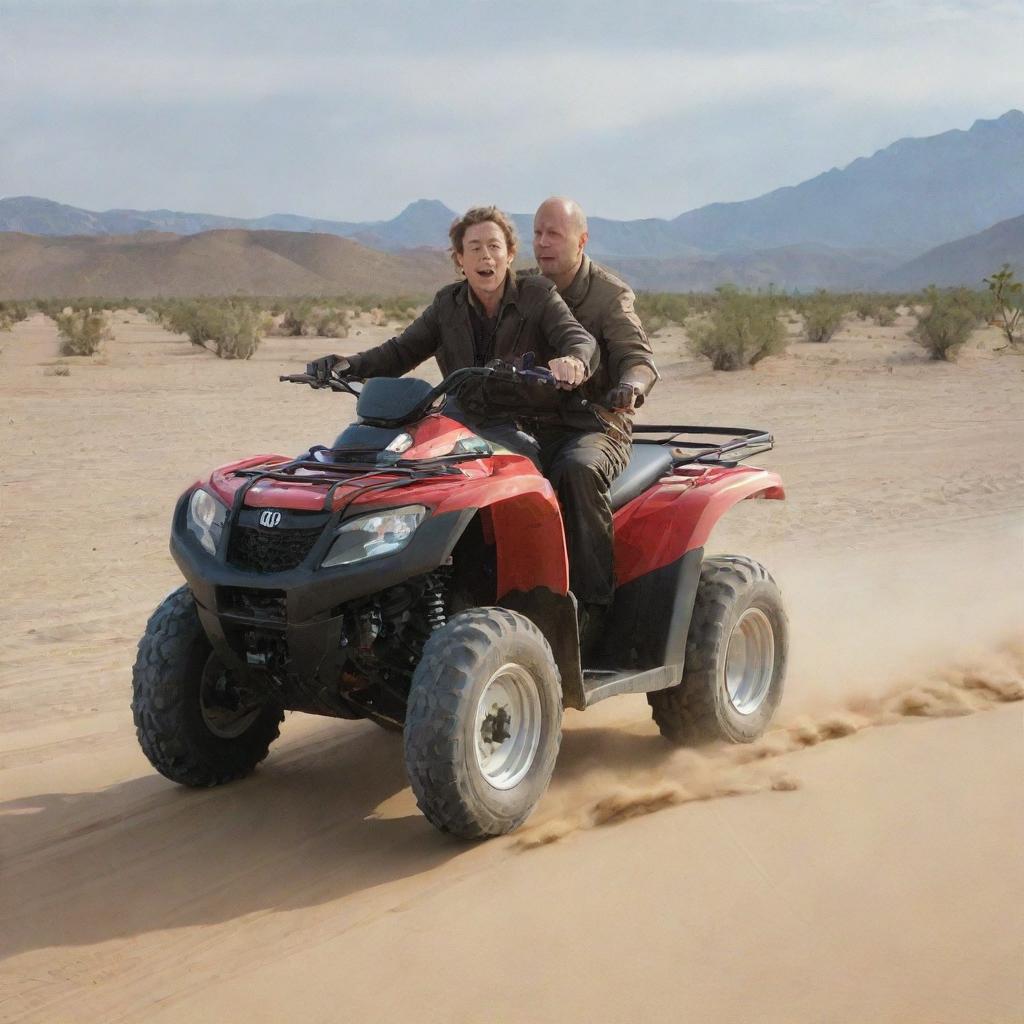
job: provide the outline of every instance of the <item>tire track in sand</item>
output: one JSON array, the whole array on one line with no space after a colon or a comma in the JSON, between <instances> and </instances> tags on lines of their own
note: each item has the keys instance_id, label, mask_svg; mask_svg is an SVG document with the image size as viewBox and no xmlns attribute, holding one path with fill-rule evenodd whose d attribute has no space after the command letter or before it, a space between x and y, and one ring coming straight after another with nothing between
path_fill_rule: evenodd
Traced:
<instances>
[{"instance_id":1,"label":"tire track in sand","mask_svg":"<svg viewBox=\"0 0 1024 1024\"><path fill-rule=\"evenodd\" d=\"M957 717L985 711L1005 703L1024 700L1024 637L1004 642L988 654L896 685L881 697L853 697L840 708L814 715L801 715L773 730L749 745L716 744L699 750L672 750L656 768L625 774L620 770L593 770L548 800L549 810L519 833L515 843L522 851L557 842L577 832L614 824L687 803L770 790L783 791L799 789L800 781L772 761L779 757L834 740L847 738L872 727L894 725L913 719Z\"/></svg>"}]
</instances>

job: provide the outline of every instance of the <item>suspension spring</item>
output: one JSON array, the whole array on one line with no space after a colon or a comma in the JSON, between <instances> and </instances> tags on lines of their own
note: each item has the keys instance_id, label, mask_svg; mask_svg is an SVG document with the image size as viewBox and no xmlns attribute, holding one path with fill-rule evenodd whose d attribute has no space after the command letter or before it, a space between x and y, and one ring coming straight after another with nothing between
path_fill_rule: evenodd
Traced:
<instances>
[{"instance_id":1,"label":"suspension spring","mask_svg":"<svg viewBox=\"0 0 1024 1024\"><path fill-rule=\"evenodd\" d=\"M446 624L444 589L443 581L433 577L428 584L424 597L424 613L431 631L435 631Z\"/></svg>"}]
</instances>

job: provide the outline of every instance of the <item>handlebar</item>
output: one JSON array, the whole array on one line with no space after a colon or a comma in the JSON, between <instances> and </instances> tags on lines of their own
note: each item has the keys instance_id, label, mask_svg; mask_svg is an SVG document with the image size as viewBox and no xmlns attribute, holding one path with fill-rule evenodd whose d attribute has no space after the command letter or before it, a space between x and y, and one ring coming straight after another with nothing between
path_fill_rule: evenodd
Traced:
<instances>
[{"instance_id":1,"label":"handlebar","mask_svg":"<svg viewBox=\"0 0 1024 1024\"><path fill-rule=\"evenodd\" d=\"M432 390L429 403L454 390L466 380L473 376L486 377L494 376L514 381L518 379L530 383L556 387L556 381L551 371L546 367L534 365L528 354L524 359L524 367L520 368L508 363L478 367L467 367L454 371ZM360 391L351 386L353 380L332 370L327 378L321 378L305 373L279 376L279 382L301 383L316 389L328 388L333 391L349 393L358 398Z\"/></svg>"},{"instance_id":2,"label":"handlebar","mask_svg":"<svg viewBox=\"0 0 1024 1024\"><path fill-rule=\"evenodd\" d=\"M546 390L556 391L556 382L550 370L545 367L536 367L529 358L524 358L522 368L498 360L484 367L467 367L453 371L439 384L431 389L413 406L395 418L375 416L372 421L375 425L393 427L416 421L429 413L443 396L456 393L473 378L498 382L520 383L528 387L541 387ZM345 391L359 398L361 392L353 387L350 379L332 370L324 377L307 374L282 375L279 379L284 382L301 383L317 389L329 388L333 391ZM582 410L591 405L575 391L570 392L558 390L561 396L556 400L559 406L566 402ZM549 402L546 398L540 406L550 411ZM600 416L595 407L592 411Z\"/></svg>"},{"instance_id":3,"label":"handlebar","mask_svg":"<svg viewBox=\"0 0 1024 1024\"><path fill-rule=\"evenodd\" d=\"M354 388L349 379L333 373L326 379L321 379L309 374L279 375L279 382L286 382L306 384L315 389L329 388L333 391L339 391L349 393L358 398L360 392Z\"/></svg>"}]
</instances>

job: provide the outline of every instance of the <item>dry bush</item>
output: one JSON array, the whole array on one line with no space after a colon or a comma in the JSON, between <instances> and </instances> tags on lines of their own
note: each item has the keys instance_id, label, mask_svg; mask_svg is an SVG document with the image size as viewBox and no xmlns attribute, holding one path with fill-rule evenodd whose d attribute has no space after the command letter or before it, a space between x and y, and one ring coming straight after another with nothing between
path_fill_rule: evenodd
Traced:
<instances>
[{"instance_id":1,"label":"dry bush","mask_svg":"<svg viewBox=\"0 0 1024 1024\"><path fill-rule=\"evenodd\" d=\"M55 299L45 300L40 300L36 299L33 303L35 309L52 319L56 319L56 316L61 313L65 305L63 301Z\"/></svg>"},{"instance_id":2,"label":"dry bush","mask_svg":"<svg viewBox=\"0 0 1024 1024\"><path fill-rule=\"evenodd\" d=\"M774 298L741 292L729 286L718 289L718 300L707 321L695 324L689 328L690 336L689 346L694 353L709 358L715 370L734 370L753 365L765 357L784 351L787 342L785 329L778 319Z\"/></svg>"},{"instance_id":3,"label":"dry bush","mask_svg":"<svg viewBox=\"0 0 1024 1024\"><path fill-rule=\"evenodd\" d=\"M417 317L417 310L412 301L404 298L399 298L385 303L382 310L385 323L396 322L400 325L406 325L412 322Z\"/></svg>"},{"instance_id":4,"label":"dry bush","mask_svg":"<svg viewBox=\"0 0 1024 1024\"><path fill-rule=\"evenodd\" d=\"M817 343L826 343L835 335L842 323L844 310L843 305L837 298L824 291L820 291L802 303L806 341Z\"/></svg>"},{"instance_id":5,"label":"dry bush","mask_svg":"<svg viewBox=\"0 0 1024 1024\"><path fill-rule=\"evenodd\" d=\"M954 361L959 351L982 320L965 300L964 289L946 293L931 287L927 293L928 305L919 316L917 325L913 332L913 339L926 350L931 358L937 360Z\"/></svg>"},{"instance_id":6,"label":"dry bush","mask_svg":"<svg viewBox=\"0 0 1024 1024\"><path fill-rule=\"evenodd\" d=\"M970 310L979 321L987 322L997 313L993 295L988 290L972 289L962 287L953 290L958 304Z\"/></svg>"},{"instance_id":7,"label":"dry bush","mask_svg":"<svg viewBox=\"0 0 1024 1024\"><path fill-rule=\"evenodd\" d=\"M877 295L868 293L852 295L852 310L861 320L876 319L881 306L881 301Z\"/></svg>"},{"instance_id":8,"label":"dry bush","mask_svg":"<svg viewBox=\"0 0 1024 1024\"><path fill-rule=\"evenodd\" d=\"M274 328L273 333L287 337L323 337L344 338L348 336L349 322L347 311L331 305L319 304L309 300L292 303L286 308L280 324Z\"/></svg>"},{"instance_id":9,"label":"dry bush","mask_svg":"<svg viewBox=\"0 0 1024 1024\"><path fill-rule=\"evenodd\" d=\"M106 314L101 311L87 309L58 314L55 318L60 340L60 355L65 356L89 356L94 354L104 342L113 338Z\"/></svg>"},{"instance_id":10,"label":"dry bush","mask_svg":"<svg viewBox=\"0 0 1024 1024\"><path fill-rule=\"evenodd\" d=\"M647 333L652 336L671 322L683 326L690 313L690 306L686 298L682 295L670 293L642 292L636 295L635 309Z\"/></svg>"},{"instance_id":11,"label":"dry bush","mask_svg":"<svg viewBox=\"0 0 1024 1024\"><path fill-rule=\"evenodd\" d=\"M1015 280L1015 275L1009 264L1004 262L999 271L983 281L988 287L996 315L995 320L1006 338L1008 347L1024 343L1024 283Z\"/></svg>"},{"instance_id":12,"label":"dry bush","mask_svg":"<svg viewBox=\"0 0 1024 1024\"><path fill-rule=\"evenodd\" d=\"M12 328L14 324L27 319L29 312L28 307L22 303L7 301L0 301L0 331L8 330Z\"/></svg>"},{"instance_id":13,"label":"dry bush","mask_svg":"<svg viewBox=\"0 0 1024 1024\"><path fill-rule=\"evenodd\" d=\"M249 359L256 351L261 340L262 317L248 305L228 302L224 304L209 304L201 313L208 336L208 341L212 342L214 351L220 359Z\"/></svg>"},{"instance_id":14,"label":"dry bush","mask_svg":"<svg viewBox=\"0 0 1024 1024\"><path fill-rule=\"evenodd\" d=\"M212 351L221 359L249 359L255 353L262 338L264 319L252 303L243 300L231 299L227 300L175 300L158 306L161 323L172 332L186 334L192 344Z\"/></svg>"},{"instance_id":15,"label":"dry bush","mask_svg":"<svg viewBox=\"0 0 1024 1024\"><path fill-rule=\"evenodd\" d=\"M878 326L891 326L896 320L896 297L871 293L855 293L849 297L850 306L859 318L864 320L873 319Z\"/></svg>"}]
</instances>

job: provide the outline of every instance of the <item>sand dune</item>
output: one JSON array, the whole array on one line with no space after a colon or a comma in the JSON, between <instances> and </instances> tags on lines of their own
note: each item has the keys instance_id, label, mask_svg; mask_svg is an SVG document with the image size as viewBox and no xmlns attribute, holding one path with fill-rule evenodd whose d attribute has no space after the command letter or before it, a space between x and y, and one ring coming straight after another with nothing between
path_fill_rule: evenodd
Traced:
<instances>
[{"instance_id":1,"label":"sand dune","mask_svg":"<svg viewBox=\"0 0 1024 1024\"><path fill-rule=\"evenodd\" d=\"M520 834L483 844L461 845L436 834L418 813L404 778L400 741L371 725L290 715L270 756L250 781L216 790L184 792L154 773L137 748L128 707L134 645L153 606L179 582L165 545L172 501L204 469L246 452L293 451L332 437L351 412L348 399L276 384L276 375L330 348L354 352L388 333L362 322L345 342L270 338L250 363L223 363L129 313L115 317L115 339L100 357L65 360L71 376L47 376L57 354L52 324L37 317L0 336L4 651L0 675L0 1021L357 1021L502 1022L1001 1022L1024 1019L1022 708L1024 362L986 334L954 367L927 363L906 337L907 320L887 329L851 325L829 346L801 345L745 374L712 374L685 355L677 331L656 338L664 379L644 415L652 420L723 420L773 428L779 447L761 460L784 474L789 501L739 505L714 536L715 551L743 551L768 563L782 585L793 627L792 673L775 729L753 746L673 751L655 733L644 698L620 698L568 717L553 787Z\"/></svg>"}]
</instances>

